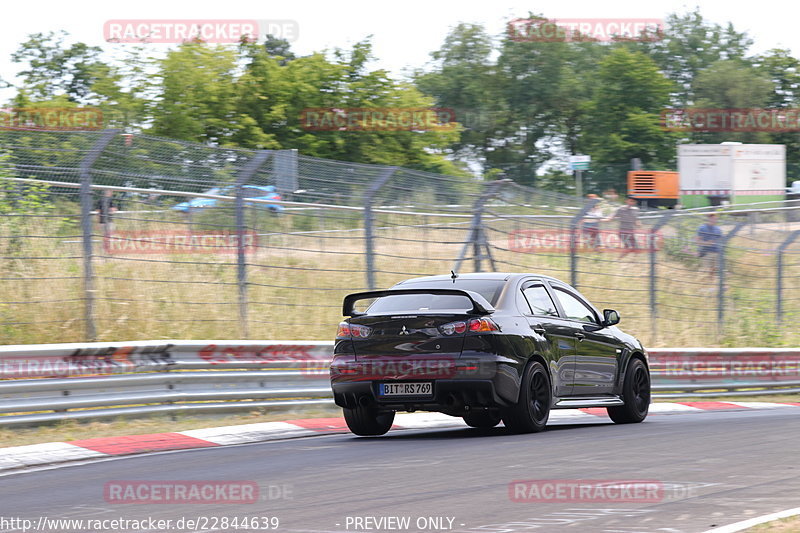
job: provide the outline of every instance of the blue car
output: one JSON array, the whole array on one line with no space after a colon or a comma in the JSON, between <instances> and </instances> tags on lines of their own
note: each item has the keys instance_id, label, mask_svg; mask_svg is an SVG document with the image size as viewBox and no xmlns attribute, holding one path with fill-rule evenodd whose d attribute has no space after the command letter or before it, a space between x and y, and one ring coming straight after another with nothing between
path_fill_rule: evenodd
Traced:
<instances>
[{"instance_id":1,"label":"blue car","mask_svg":"<svg viewBox=\"0 0 800 533\"><path fill-rule=\"evenodd\" d=\"M243 185L244 198L263 200L275 200L280 201L281 197L274 186L267 186ZM185 202L180 203L172 207L173 210L180 211L185 213L194 212L207 208L215 207L219 201L215 199L197 197ZM221 188L217 187L204 192L208 194L226 196L234 196L234 186L228 186ZM281 213L284 209L283 205L257 203L253 206L266 208L275 213Z\"/></svg>"}]
</instances>

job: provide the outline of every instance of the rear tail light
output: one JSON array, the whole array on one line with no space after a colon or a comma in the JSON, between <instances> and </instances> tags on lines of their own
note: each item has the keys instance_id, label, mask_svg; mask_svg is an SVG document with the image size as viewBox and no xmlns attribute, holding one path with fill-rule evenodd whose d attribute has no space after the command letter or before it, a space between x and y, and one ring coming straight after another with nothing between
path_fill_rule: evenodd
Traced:
<instances>
[{"instance_id":1,"label":"rear tail light","mask_svg":"<svg viewBox=\"0 0 800 533\"><path fill-rule=\"evenodd\" d=\"M459 321L446 324L439 327L440 331L445 335L449 335L460 334L464 333L467 329L467 323L463 321Z\"/></svg>"},{"instance_id":2,"label":"rear tail light","mask_svg":"<svg viewBox=\"0 0 800 533\"><path fill-rule=\"evenodd\" d=\"M499 327L495 323L489 319L483 318L476 318L469 321L468 327L470 332L486 332L499 331Z\"/></svg>"},{"instance_id":3,"label":"rear tail light","mask_svg":"<svg viewBox=\"0 0 800 533\"><path fill-rule=\"evenodd\" d=\"M366 326L355 324L350 324L346 322L339 323L336 338L366 338L370 336L372 332L372 328Z\"/></svg>"},{"instance_id":4,"label":"rear tail light","mask_svg":"<svg viewBox=\"0 0 800 533\"><path fill-rule=\"evenodd\" d=\"M372 332L372 328L362 325L350 324L350 330L352 337L365 338L370 336Z\"/></svg>"},{"instance_id":5,"label":"rear tail light","mask_svg":"<svg viewBox=\"0 0 800 533\"><path fill-rule=\"evenodd\" d=\"M472 332L486 332L499 331L499 327L494 322L489 319L483 318L479 319L478 318L467 321L459 321L446 324L439 326L440 331L445 335L463 334L467 331Z\"/></svg>"},{"instance_id":6,"label":"rear tail light","mask_svg":"<svg viewBox=\"0 0 800 533\"><path fill-rule=\"evenodd\" d=\"M346 322L341 322L338 327L336 338L350 338L350 325Z\"/></svg>"}]
</instances>

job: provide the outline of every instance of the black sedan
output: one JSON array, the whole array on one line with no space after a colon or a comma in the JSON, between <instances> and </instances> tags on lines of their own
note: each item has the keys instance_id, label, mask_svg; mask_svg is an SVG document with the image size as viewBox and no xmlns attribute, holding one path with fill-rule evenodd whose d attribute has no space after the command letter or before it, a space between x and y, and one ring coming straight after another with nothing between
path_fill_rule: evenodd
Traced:
<instances>
[{"instance_id":1,"label":"black sedan","mask_svg":"<svg viewBox=\"0 0 800 533\"><path fill-rule=\"evenodd\" d=\"M342 408L349 429L357 435L382 435L390 429L396 411L435 411L462 418L471 427L490 428L502 421L511 432L524 433L544 430L551 409L605 407L614 423L639 423L647 417L650 401L650 379L647 354L640 341L617 328L619 313L606 308L601 315L575 288L552 277L534 274L477 273L416 278L401 282L390 289L352 294L344 298L343 312L348 318L339 325L331 369L331 382L336 404Z\"/></svg>"}]
</instances>

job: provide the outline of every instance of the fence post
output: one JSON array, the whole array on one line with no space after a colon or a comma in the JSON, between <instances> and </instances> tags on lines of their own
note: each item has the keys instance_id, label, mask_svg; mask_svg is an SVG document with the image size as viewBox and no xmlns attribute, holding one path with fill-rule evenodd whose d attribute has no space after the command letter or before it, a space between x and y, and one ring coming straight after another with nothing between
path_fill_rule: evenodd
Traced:
<instances>
[{"instance_id":1,"label":"fence post","mask_svg":"<svg viewBox=\"0 0 800 533\"><path fill-rule=\"evenodd\" d=\"M504 179L488 182L486 185L486 191L478 197L473 206L473 217L471 222L467 239L452 269L454 272L458 273L465 258L467 250L472 246L473 250L476 272L482 272L482 263L480 253L480 248L482 244L488 248L488 243L483 235L482 220L482 216L487 202L498 194L500 188L511 182L511 180ZM494 270L494 263L490 254L487 258L491 261Z\"/></svg>"},{"instance_id":2,"label":"fence post","mask_svg":"<svg viewBox=\"0 0 800 533\"><path fill-rule=\"evenodd\" d=\"M650 301L651 329L654 342L657 337L657 320L658 318L656 280L656 254L657 250L656 245L657 233L671 218L675 214L675 210L669 210L650 228L649 241L649 258L650 266L649 293Z\"/></svg>"},{"instance_id":3,"label":"fence post","mask_svg":"<svg viewBox=\"0 0 800 533\"><path fill-rule=\"evenodd\" d=\"M375 271L374 248L373 225L374 220L372 210L372 204L376 193L384 186L397 170L397 167L387 167L373 182L368 189L364 198L364 228L365 244L366 266L366 280L368 290L375 290Z\"/></svg>"},{"instance_id":4,"label":"fence post","mask_svg":"<svg viewBox=\"0 0 800 533\"><path fill-rule=\"evenodd\" d=\"M725 260L728 243L748 222L739 222L734 227L722 240L719 251L719 255L718 292L718 335L720 338L724 330L724 309L725 291L724 287L725 275Z\"/></svg>"},{"instance_id":5,"label":"fence post","mask_svg":"<svg viewBox=\"0 0 800 533\"><path fill-rule=\"evenodd\" d=\"M795 230L781 243L777 250L776 292L776 317L779 324L782 322L783 316L783 310L782 306L783 302L782 298L783 280L783 253L796 239L800 234L800 230Z\"/></svg>"},{"instance_id":6,"label":"fence post","mask_svg":"<svg viewBox=\"0 0 800 533\"><path fill-rule=\"evenodd\" d=\"M257 152L254 157L250 160L238 175L235 184L235 213L237 233L237 275L240 333L243 339L249 339L249 333L247 295L247 280L245 236L246 227L244 197L244 191L243 187L269 158L272 155L270 151L263 150Z\"/></svg>"},{"instance_id":7,"label":"fence post","mask_svg":"<svg viewBox=\"0 0 800 533\"><path fill-rule=\"evenodd\" d=\"M601 200L593 198L586 201L580 212L573 217L570 222L570 259L571 285L577 289L577 269L578 257L577 252L578 228L583 217Z\"/></svg>"},{"instance_id":8,"label":"fence post","mask_svg":"<svg viewBox=\"0 0 800 533\"><path fill-rule=\"evenodd\" d=\"M85 334L86 340L92 342L96 340L96 328L94 322L94 306L95 294L93 268L93 233L91 213L93 209L92 193L91 188L92 183L91 168L102 152L120 130L105 130L80 163L79 171L80 179L80 195L82 238L83 260L84 310Z\"/></svg>"}]
</instances>

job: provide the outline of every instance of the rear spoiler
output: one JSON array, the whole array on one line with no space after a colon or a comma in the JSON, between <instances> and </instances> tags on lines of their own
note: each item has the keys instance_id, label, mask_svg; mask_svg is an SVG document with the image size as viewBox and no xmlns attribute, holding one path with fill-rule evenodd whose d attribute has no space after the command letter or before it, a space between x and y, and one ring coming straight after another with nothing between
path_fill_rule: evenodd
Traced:
<instances>
[{"instance_id":1,"label":"rear spoiler","mask_svg":"<svg viewBox=\"0 0 800 533\"><path fill-rule=\"evenodd\" d=\"M458 295L467 297L471 302L473 307L469 314L486 315L494 313L495 309L483 296L478 293L471 291L459 289L389 289L383 290L355 293L345 296L343 304L343 316L360 316L366 314L354 310L354 305L356 301L366 299L378 298L395 295L416 294L449 295Z\"/></svg>"}]
</instances>

